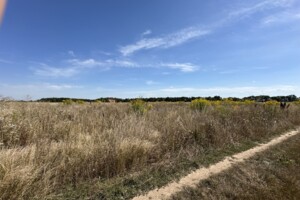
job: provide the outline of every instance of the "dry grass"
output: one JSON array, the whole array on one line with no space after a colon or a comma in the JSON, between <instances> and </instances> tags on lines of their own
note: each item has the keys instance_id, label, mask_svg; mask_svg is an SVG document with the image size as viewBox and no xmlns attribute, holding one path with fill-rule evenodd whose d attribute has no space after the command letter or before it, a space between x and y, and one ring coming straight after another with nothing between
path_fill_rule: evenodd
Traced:
<instances>
[{"instance_id":1,"label":"dry grass","mask_svg":"<svg viewBox=\"0 0 300 200\"><path fill-rule=\"evenodd\" d=\"M258 155L245 163L239 165L228 171L202 182L195 188L187 188L183 191L175 195L170 199L175 200L212 199L250 199L248 200L257 199L300 199L300 158L299 154L300 150L300 137L299 134L275 147L272 148L265 153Z\"/></svg>"},{"instance_id":2,"label":"dry grass","mask_svg":"<svg viewBox=\"0 0 300 200\"><path fill-rule=\"evenodd\" d=\"M39 103L24 103L0 102L0 199L26 199L55 198L58 190L66 186L70 186L75 189L83 182L91 181L96 179L104 182L111 178L124 176L131 173L139 172L150 166L158 166L175 161L180 155L191 159L204 154L207 149L221 149L248 140L254 141L266 138L300 124L300 107L291 106L288 111L277 108L272 105L268 106L258 105L221 105L211 106L202 111L190 109L189 105L185 103L159 103L153 104L153 108L142 115L133 111L130 104L98 104L70 105Z\"/></svg>"}]
</instances>

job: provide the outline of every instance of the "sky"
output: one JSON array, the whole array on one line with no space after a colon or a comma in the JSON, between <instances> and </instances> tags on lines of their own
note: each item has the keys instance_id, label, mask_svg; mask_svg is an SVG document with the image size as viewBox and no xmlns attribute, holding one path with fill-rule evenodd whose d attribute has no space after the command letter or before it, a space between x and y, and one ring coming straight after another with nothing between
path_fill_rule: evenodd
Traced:
<instances>
[{"instance_id":1,"label":"sky","mask_svg":"<svg viewBox=\"0 0 300 200\"><path fill-rule=\"evenodd\" d=\"M104 97L134 98L139 97L159 97L202 96L243 97L253 95L269 95L273 96L294 94L300 97L300 0L181 0L35 0L8 0L0 28L0 95L20 99L28 98L37 99L45 97L99 98Z\"/></svg>"}]
</instances>

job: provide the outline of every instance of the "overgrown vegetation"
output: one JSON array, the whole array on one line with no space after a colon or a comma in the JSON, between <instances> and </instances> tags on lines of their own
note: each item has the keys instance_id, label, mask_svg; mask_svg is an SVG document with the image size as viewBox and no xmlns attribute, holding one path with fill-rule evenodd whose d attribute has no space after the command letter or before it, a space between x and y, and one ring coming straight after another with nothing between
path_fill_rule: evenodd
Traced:
<instances>
[{"instance_id":1,"label":"overgrown vegetation","mask_svg":"<svg viewBox=\"0 0 300 200\"><path fill-rule=\"evenodd\" d=\"M213 177L198 184L197 188L187 188L177 194L173 195L171 199L176 200L212 199L292 199L300 199L300 158L299 154L300 150L300 135L298 134L292 138L270 149L266 152L258 155L245 163L239 165L228 171L225 171L221 174Z\"/></svg>"},{"instance_id":2,"label":"overgrown vegetation","mask_svg":"<svg viewBox=\"0 0 300 200\"><path fill-rule=\"evenodd\" d=\"M194 110L202 111L206 108L211 105L210 101L206 100L207 99L203 99L199 98L201 99L196 99L191 102L190 107Z\"/></svg>"},{"instance_id":3,"label":"overgrown vegetation","mask_svg":"<svg viewBox=\"0 0 300 200\"><path fill-rule=\"evenodd\" d=\"M232 97L227 98L223 98L219 96L210 97L163 97L137 98L144 101L145 102L190 102L196 99L205 99L213 102L217 101L228 100L236 102L252 101L259 102L264 102L272 100L274 101L283 102L293 102L299 100L296 95L280 96L276 96L261 95L257 96L251 96L242 98ZM132 99L126 98L125 99L110 97L102 97L104 98L99 98L94 100L92 99L72 99L74 101L81 100L87 102L94 102L98 101L105 102L111 102L112 100L116 102L130 102L138 99L134 98ZM65 100L71 99L70 98L56 98L52 97L54 98L43 98L37 101L42 102L62 102ZM1 101L1 97L0 95L0 99Z\"/></svg>"},{"instance_id":4,"label":"overgrown vegetation","mask_svg":"<svg viewBox=\"0 0 300 200\"><path fill-rule=\"evenodd\" d=\"M151 105L144 101L140 99L138 99L131 101L131 103L132 109L135 110L133 111L139 114L144 114L152 108L152 105Z\"/></svg>"},{"instance_id":5,"label":"overgrown vegetation","mask_svg":"<svg viewBox=\"0 0 300 200\"><path fill-rule=\"evenodd\" d=\"M176 162L180 158L185 158L190 164L211 150L225 149L231 146L237 146L243 142L260 140L294 127L300 124L300 106L291 105L287 110L282 110L278 106L268 110L268 105L247 103L232 104L222 100L218 105L212 104L206 108L206 112L194 112L189 103L153 103L151 108L139 116L134 111L133 104L122 103L84 104L80 105L73 103L68 106L61 104L0 102L0 198L5 199L58 199L63 195L71 191L81 191L83 185L87 183L97 183L97 188L102 188L115 178L129 177L127 175L144 173L144 176L151 178L151 173ZM95 189L91 186L93 192L82 193L86 198L102 192ZM137 103L143 107L138 109L143 110L144 103Z\"/></svg>"}]
</instances>

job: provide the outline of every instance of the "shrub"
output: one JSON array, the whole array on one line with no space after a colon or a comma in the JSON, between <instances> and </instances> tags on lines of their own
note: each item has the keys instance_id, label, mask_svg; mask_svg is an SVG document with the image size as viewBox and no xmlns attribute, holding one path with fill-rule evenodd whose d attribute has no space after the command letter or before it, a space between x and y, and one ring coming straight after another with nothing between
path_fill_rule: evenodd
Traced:
<instances>
[{"instance_id":1,"label":"shrub","mask_svg":"<svg viewBox=\"0 0 300 200\"><path fill-rule=\"evenodd\" d=\"M103 102L100 100L95 100L95 103L99 104Z\"/></svg>"},{"instance_id":2,"label":"shrub","mask_svg":"<svg viewBox=\"0 0 300 200\"><path fill-rule=\"evenodd\" d=\"M278 101L272 100L270 101L266 101L264 104L264 105L269 106L278 106L280 103Z\"/></svg>"},{"instance_id":3,"label":"shrub","mask_svg":"<svg viewBox=\"0 0 300 200\"><path fill-rule=\"evenodd\" d=\"M218 100L216 101L211 101L211 105L213 106L217 106L217 107L221 105L222 103L222 101Z\"/></svg>"},{"instance_id":4,"label":"shrub","mask_svg":"<svg viewBox=\"0 0 300 200\"><path fill-rule=\"evenodd\" d=\"M203 99L196 99L192 101L190 105L190 106L192 109L202 111L207 107L211 105L210 101Z\"/></svg>"},{"instance_id":5,"label":"shrub","mask_svg":"<svg viewBox=\"0 0 300 200\"><path fill-rule=\"evenodd\" d=\"M71 99L67 99L62 101L64 105L70 105L74 103L75 102Z\"/></svg>"},{"instance_id":6,"label":"shrub","mask_svg":"<svg viewBox=\"0 0 300 200\"><path fill-rule=\"evenodd\" d=\"M237 105L241 103L236 101L235 101L231 98L225 98L223 101L223 105L231 105L232 106L233 105Z\"/></svg>"},{"instance_id":7,"label":"shrub","mask_svg":"<svg viewBox=\"0 0 300 200\"><path fill-rule=\"evenodd\" d=\"M131 101L131 104L132 108L136 113L143 114L150 110L152 107L151 105L146 102L144 102L144 101L140 99L136 99L136 100Z\"/></svg>"},{"instance_id":8,"label":"shrub","mask_svg":"<svg viewBox=\"0 0 300 200\"><path fill-rule=\"evenodd\" d=\"M294 101L294 104L298 106L300 106L300 100L296 100L298 101Z\"/></svg>"},{"instance_id":9,"label":"shrub","mask_svg":"<svg viewBox=\"0 0 300 200\"><path fill-rule=\"evenodd\" d=\"M84 104L86 102L82 100L78 100L77 99L76 104Z\"/></svg>"},{"instance_id":10,"label":"shrub","mask_svg":"<svg viewBox=\"0 0 300 200\"><path fill-rule=\"evenodd\" d=\"M246 100L242 103L246 105L251 105L255 104L255 101L253 100Z\"/></svg>"}]
</instances>

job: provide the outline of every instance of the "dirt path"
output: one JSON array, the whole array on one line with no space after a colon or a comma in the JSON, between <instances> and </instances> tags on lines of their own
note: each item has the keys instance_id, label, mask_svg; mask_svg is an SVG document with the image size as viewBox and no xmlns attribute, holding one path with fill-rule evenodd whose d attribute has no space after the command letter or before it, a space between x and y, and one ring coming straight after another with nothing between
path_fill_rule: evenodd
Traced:
<instances>
[{"instance_id":1,"label":"dirt path","mask_svg":"<svg viewBox=\"0 0 300 200\"><path fill-rule=\"evenodd\" d=\"M164 199L168 199L171 195L176 193L180 191L185 187L195 187L199 182L230 168L234 165L242 162L260 152L264 151L273 146L299 133L299 129L297 130L288 132L274 139L267 143L259 145L253 148L243 152L234 155L230 157L226 157L224 160L217 163L206 168L201 168L193 172L182 178L177 182L173 182L164 187L150 191L144 196L139 196L132 199L134 200L147 200L151 199L153 200Z\"/></svg>"}]
</instances>

